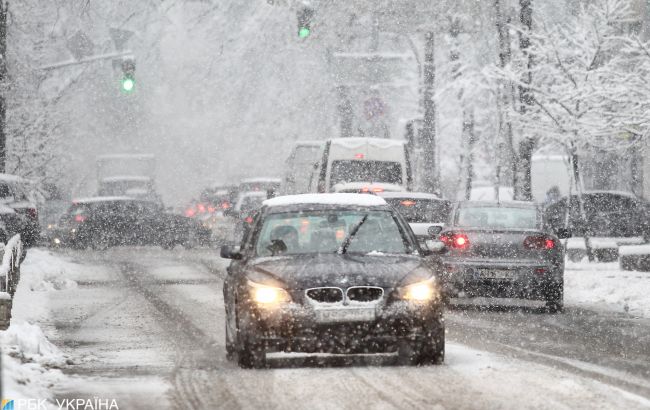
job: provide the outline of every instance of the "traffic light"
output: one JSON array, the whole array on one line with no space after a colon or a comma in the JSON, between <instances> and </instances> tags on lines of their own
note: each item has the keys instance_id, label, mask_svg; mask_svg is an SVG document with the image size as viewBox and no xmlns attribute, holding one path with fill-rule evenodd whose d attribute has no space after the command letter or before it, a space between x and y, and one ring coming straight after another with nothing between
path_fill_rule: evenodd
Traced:
<instances>
[{"instance_id":1,"label":"traffic light","mask_svg":"<svg viewBox=\"0 0 650 410\"><path fill-rule=\"evenodd\" d=\"M314 10L308 6L304 6L297 11L298 26L298 34L299 38L303 39L309 37L311 33L311 22L314 15Z\"/></svg>"},{"instance_id":2,"label":"traffic light","mask_svg":"<svg viewBox=\"0 0 650 410\"><path fill-rule=\"evenodd\" d=\"M135 59L131 58L124 58L121 63L122 73L121 86L121 90L126 93L129 93L133 91L135 87Z\"/></svg>"}]
</instances>

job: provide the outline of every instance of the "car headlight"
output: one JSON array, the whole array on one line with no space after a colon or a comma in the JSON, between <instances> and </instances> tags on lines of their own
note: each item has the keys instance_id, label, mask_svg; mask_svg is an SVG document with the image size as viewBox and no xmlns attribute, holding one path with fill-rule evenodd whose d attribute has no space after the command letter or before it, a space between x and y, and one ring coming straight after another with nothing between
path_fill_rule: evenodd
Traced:
<instances>
[{"instance_id":1,"label":"car headlight","mask_svg":"<svg viewBox=\"0 0 650 410\"><path fill-rule=\"evenodd\" d=\"M287 291L281 288L264 285L253 282L249 280L248 283L251 297L254 302L264 305L291 302L291 298Z\"/></svg>"},{"instance_id":2,"label":"car headlight","mask_svg":"<svg viewBox=\"0 0 650 410\"><path fill-rule=\"evenodd\" d=\"M435 278L431 278L431 279L403 287L399 289L399 294L402 299L421 302L433 300L439 297L439 290Z\"/></svg>"}]
</instances>

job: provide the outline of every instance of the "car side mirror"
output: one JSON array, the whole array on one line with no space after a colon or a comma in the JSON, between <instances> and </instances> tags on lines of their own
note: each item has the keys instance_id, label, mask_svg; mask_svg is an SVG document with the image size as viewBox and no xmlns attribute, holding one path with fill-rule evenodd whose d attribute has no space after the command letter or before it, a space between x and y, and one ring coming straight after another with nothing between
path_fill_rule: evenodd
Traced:
<instances>
[{"instance_id":1,"label":"car side mirror","mask_svg":"<svg viewBox=\"0 0 650 410\"><path fill-rule=\"evenodd\" d=\"M441 254L445 252L446 251L446 247L443 242L431 239L429 239L424 242L424 246L425 256L431 255L434 254Z\"/></svg>"},{"instance_id":2,"label":"car side mirror","mask_svg":"<svg viewBox=\"0 0 650 410\"><path fill-rule=\"evenodd\" d=\"M240 246L232 245L223 245L220 250L220 254L221 258L228 259L238 260L242 259L243 256L240 249Z\"/></svg>"},{"instance_id":3,"label":"car side mirror","mask_svg":"<svg viewBox=\"0 0 650 410\"><path fill-rule=\"evenodd\" d=\"M555 233L556 233L556 236L560 239L566 239L571 237L572 235L570 228L558 228Z\"/></svg>"},{"instance_id":4,"label":"car side mirror","mask_svg":"<svg viewBox=\"0 0 650 410\"><path fill-rule=\"evenodd\" d=\"M434 225L428 227L427 232L432 238L437 238L440 233L442 232L443 228L442 226Z\"/></svg>"}]
</instances>

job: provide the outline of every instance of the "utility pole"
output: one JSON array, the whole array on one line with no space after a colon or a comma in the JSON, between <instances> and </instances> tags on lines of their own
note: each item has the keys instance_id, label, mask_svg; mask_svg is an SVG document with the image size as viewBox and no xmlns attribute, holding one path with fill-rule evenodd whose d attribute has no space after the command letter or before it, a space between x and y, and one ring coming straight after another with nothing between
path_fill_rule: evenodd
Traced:
<instances>
[{"instance_id":1,"label":"utility pole","mask_svg":"<svg viewBox=\"0 0 650 410\"><path fill-rule=\"evenodd\" d=\"M6 128L6 99L7 65L7 26L8 2L4 2L0 0L0 173L4 173L6 170Z\"/></svg>"},{"instance_id":2,"label":"utility pole","mask_svg":"<svg viewBox=\"0 0 650 410\"><path fill-rule=\"evenodd\" d=\"M436 155L435 104L434 97L435 77L434 54L435 48L434 31L429 31L425 33L425 54L423 71L424 81L423 103L424 107L424 112L422 136L420 143L423 155L423 170L425 174L423 180L424 190L428 192L434 192L439 188L438 179Z\"/></svg>"}]
</instances>

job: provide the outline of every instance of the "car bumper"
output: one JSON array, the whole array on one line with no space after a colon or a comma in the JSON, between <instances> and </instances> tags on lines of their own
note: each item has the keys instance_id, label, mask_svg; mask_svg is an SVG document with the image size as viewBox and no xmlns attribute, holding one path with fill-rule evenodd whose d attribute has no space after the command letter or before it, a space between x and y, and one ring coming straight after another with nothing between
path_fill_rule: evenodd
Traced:
<instances>
[{"instance_id":1,"label":"car bumper","mask_svg":"<svg viewBox=\"0 0 650 410\"><path fill-rule=\"evenodd\" d=\"M508 298L522 298L536 300L545 300L550 292L556 292L563 284L563 266L544 263L522 263L495 261L466 262L446 261L444 264L445 272L443 279L445 294L452 297L462 292L470 296L478 296Z\"/></svg>"},{"instance_id":2,"label":"car bumper","mask_svg":"<svg viewBox=\"0 0 650 410\"><path fill-rule=\"evenodd\" d=\"M321 352L334 353L373 353L391 351L396 348L398 341L406 338L413 339L431 337L431 333L443 327L442 303L420 304L402 301L398 301L387 305L375 308L375 320L361 321L323 321L316 309L306 308L300 305L290 304L275 308L261 308L253 307L257 337L263 340L271 351Z\"/></svg>"}]
</instances>

